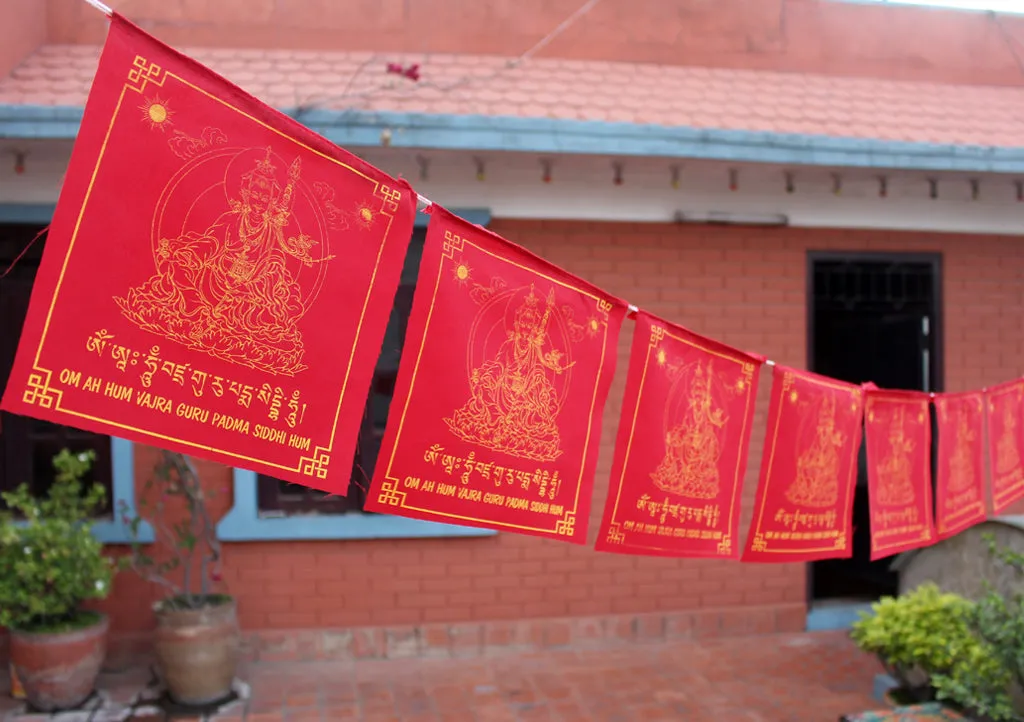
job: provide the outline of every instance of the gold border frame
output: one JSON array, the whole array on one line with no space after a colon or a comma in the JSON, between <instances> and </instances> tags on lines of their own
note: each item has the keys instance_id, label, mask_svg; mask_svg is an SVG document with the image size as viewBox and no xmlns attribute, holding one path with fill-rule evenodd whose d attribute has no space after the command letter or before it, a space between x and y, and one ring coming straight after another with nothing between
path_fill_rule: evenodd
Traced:
<instances>
[{"instance_id":1,"label":"gold border frame","mask_svg":"<svg viewBox=\"0 0 1024 722\"><path fill-rule=\"evenodd\" d=\"M1024 487L1024 473L1022 473L1021 478L1010 486L997 492L996 485L996 474L994 468L993 450L991 444L991 427L989 413L989 406L990 400L1012 393L1021 393L1024 382L1016 381L1008 384L1003 388L996 390L989 390L985 395L984 401L985 407L985 427L988 432L985 451L990 460L990 483L993 505L993 512L997 515L1004 511L1019 499L1007 502L1002 502L999 500L1019 494ZM1019 453L1024 454L1024 449L1018 449ZM1024 460L1021 464L1022 471L1024 471Z\"/></svg>"},{"instance_id":2,"label":"gold border frame","mask_svg":"<svg viewBox=\"0 0 1024 722\"><path fill-rule=\"evenodd\" d=\"M691 348L699 350L743 367L745 363L730 356L669 332L664 326L653 324L645 358L623 459L622 468L617 481L615 500L609 522L608 537L607 541L611 542L615 533L623 535L623 539L613 542L628 547L663 552L670 552L676 549L632 543L625 539L625 532L621 532L621 522L616 520L622 490L624 486L635 434L638 415L652 352L665 335ZM698 556L709 558L731 557L733 520L736 512L736 496L743 480L740 476L740 467L746 459L742 452L734 472L734 483L725 530L717 553L702 553ZM754 400L752 392L753 384L748 381L743 423L740 434L741 439L746 436L748 420L752 420L751 409ZM753 373L759 373L760 365L753 360L749 362L755 366ZM696 552L687 552L688 555L697 556Z\"/></svg>"},{"instance_id":3,"label":"gold border frame","mask_svg":"<svg viewBox=\"0 0 1024 722\"><path fill-rule=\"evenodd\" d=\"M785 405L785 394L793 379L798 378L816 386L843 391L850 391L850 385L839 382L833 382L809 376L798 375L792 371L783 371L782 388L774 424L775 430L772 440L766 469L764 491L757 514L757 521L747 545L754 554L815 554L835 551L846 546L847 540L846 531L840 531L835 543L826 547L803 547L796 549L769 549L769 540L764 538L762 527L768 493L773 480L772 473L782 413ZM850 508L856 484L854 478L848 478L847 483L847 497L844 506ZM851 452L849 461L852 477L856 472L856 455L859 451L859 445ZM855 387L852 395L861 394L861 413L863 414L863 392ZM851 520L847 517L843 522L848 531ZM760 542L760 549L754 548Z\"/></svg>"},{"instance_id":4,"label":"gold border frame","mask_svg":"<svg viewBox=\"0 0 1024 722\"><path fill-rule=\"evenodd\" d=\"M876 554L884 554L893 549L905 549L908 544L928 541L936 535L935 524L931 525L921 521L917 527L911 526L911 530L904 532L903 540L883 546L876 546L876 536L871 533L871 553ZM906 403L909 399L878 396L868 394L864 406L865 415L871 412L872 407L880 404L901 405ZM928 498L924 500L926 505L926 515L931 512L934 502L931 491L930 478L930 457L931 449L928 448L929 460L927 466L921 471L925 482L922 486L925 490ZM930 431L930 402L925 398L919 402L924 408ZM865 434L864 444L869 457L868 473L870 478L871 471L870 450L867 445L867 439ZM918 533L917 537L909 538L905 535Z\"/></svg>"},{"instance_id":5,"label":"gold border frame","mask_svg":"<svg viewBox=\"0 0 1024 722\"><path fill-rule=\"evenodd\" d=\"M148 82L160 88L170 78L299 147L305 151L335 164L374 184L372 194L382 200L381 215L388 217L387 228L381 241L367 293L361 308L355 335L358 339L375 286L383 252L388 243L402 191L384 185L340 160L314 148L280 129L262 121L223 99L137 55L113 110L74 225L44 322L22 401L115 428L217 454L244 462L253 462L269 468L325 479L357 347L354 342L347 364L327 446L315 446L309 456L302 456L291 466L147 430L62 407L63 391L49 386L53 371L40 365L40 359L66 272L114 126L119 117L126 93L131 91L141 95Z\"/></svg>"},{"instance_id":6,"label":"gold border frame","mask_svg":"<svg viewBox=\"0 0 1024 722\"><path fill-rule=\"evenodd\" d=\"M974 523L974 519L967 515L971 512L981 511L981 519L987 518L987 508L984 489L985 474L986 466L985 462L987 439L982 438L982 490L981 499L967 506L963 507L952 514L944 516L938 512L942 509L937 509L936 518L936 528L939 536L945 538L963 531L969 524ZM986 422L985 400L983 395L981 401L982 406L980 414L983 426ZM935 402L937 414L939 407L939 402L944 401L947 405L951 399L944 399L936 398ZM943 521L954 522L965 517L969 520L947 525L943 525ZM939 468L936 474L941 474L943 469ZM939 442L941 445L941 433L939 433ZM938 485L938 475L935 481Z\"/></svg>"},{"instance_id":7,"label":"gold border frame","mask_svg":"<svg viewBox=\"0 0 1024 722\"><path fill-rule=\"evenodd\" d=\"M574 536L576 515L579 510L580 495L595 425L601 425L601 418L594 419L598 393L602 382L608 347L608 318L613 305L609 300L590 291L526 266L469 240L446 232L438 261L437 273L407 393L385 473L377 495L377 502L427 515L523 531L565 536ZM594 300L597 311L604 317L601 353L590 406L586 439L583 446L579 477L577 478L573 508L566 510L562 518L555 518L554 529L479 518L406 504L407 493L399 489L400 479L394 476L394 462L400 446L405 423L430 330L434 309L446 259L454 261L454 253L463 250L465 244L495 259Z\"/></svg>"}]
</instances>

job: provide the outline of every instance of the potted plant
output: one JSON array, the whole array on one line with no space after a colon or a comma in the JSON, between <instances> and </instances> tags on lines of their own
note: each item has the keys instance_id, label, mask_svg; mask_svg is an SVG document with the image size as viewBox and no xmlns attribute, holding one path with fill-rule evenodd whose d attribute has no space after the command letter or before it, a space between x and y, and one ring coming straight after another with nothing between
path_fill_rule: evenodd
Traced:
<instances>
[{"instance_id":1,"label":"potted plant","mask_svg":"<svg viewBox=\"0 0 1024 722\"><path fill-rule=\"evenodd\" d=\"M154 647L158 672L171 698L179 704L191 706L207 705L225 698L231 693L239 656L239 635L235 601L231 596L217 592L221 551L213 521L206 507L207 494L192 463L181 454L162 451L151 476L147 479L139 505L139 516L125 519L133 533L137 531L144 515L165 547L160 559L150 556L139 542L132 544L131 567L145 579L166 588L168 595L154 605L156 620Z\"/></svg>"},{"instance_id":2,"label":"potted plant","mask_svg":"<svg viewBox=\"0 0 1024 722\"><path fill-rule=\"evenodd\" d=\"M84 601L108 596L116 564L103 555L102 544L91 534L90 521L105 505L105 490L99 483L84 491L82 480L92 466L93 453L72 454L65 449L53 459L57 475L46 499L33 498L26 484L1 496L9 509L0 515L0 626L9 629L11 663L29 704L38 711L49 712L77 707L90 697L105 655L108 617L82 607Z\"/></svg>"}]
</instances>

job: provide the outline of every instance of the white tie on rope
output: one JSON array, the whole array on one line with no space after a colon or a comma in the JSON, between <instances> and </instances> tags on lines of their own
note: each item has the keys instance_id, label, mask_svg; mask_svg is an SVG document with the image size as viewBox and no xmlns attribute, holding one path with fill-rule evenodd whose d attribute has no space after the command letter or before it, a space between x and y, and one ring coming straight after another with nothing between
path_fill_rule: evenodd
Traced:
<instances>
[{"instance_id":1,"label":"white tie on rope","mask_svg":"<svg viewBox=\"0 0 1024 722\"><path fill-rule=\"evenodd\" d=\"M99 0L85 0L88 4L99 10L107 16L110 17L112 16L113 12L111 8Z\"/></svg>"}]
</instances>

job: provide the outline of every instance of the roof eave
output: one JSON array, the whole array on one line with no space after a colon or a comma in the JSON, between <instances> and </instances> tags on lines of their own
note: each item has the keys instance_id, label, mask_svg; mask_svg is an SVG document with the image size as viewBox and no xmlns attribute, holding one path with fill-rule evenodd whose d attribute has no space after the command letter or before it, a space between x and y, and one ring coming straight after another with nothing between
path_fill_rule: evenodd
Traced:
<instances>
[{"instance_id":1,"label":"roof eave","mask_svg":"<svg viewBox=\"0 0 1024 722\"><path fill-rule=\"evenodd\" d=\"M890 170L1012 174L1024 172L1024 147L995 147L849 138L821 135L675 127L643 124L500 116L406 113L347 110L284 111L331 141L348 148L399 147L429 150L486 151L696 159L730 162ZM0 104L0 139L75 139L83 112L81 107Z\"/></svg>"}]
</instances>

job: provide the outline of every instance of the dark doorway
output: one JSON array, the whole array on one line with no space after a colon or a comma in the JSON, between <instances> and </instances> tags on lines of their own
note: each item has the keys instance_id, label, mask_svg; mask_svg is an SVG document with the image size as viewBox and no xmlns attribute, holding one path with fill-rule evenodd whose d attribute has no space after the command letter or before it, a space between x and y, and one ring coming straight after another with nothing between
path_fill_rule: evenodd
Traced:
<instances>
[{"instance_id":1,"label":"dark doorway","mask_svg":"<svg viewBox=\"0 0 1024 722\"><path fill-rule=\"evenodd\" d=\"M92 480L104 484L107 490L108 513L112 497L112 466L110 437L23 416L0 412L0 492L12 491L22 483L28 483L33 494L41 495L47 492L55 477L51 458L66 447L73 452L93 450L96 454ZM13 365L35 278L45 243L45 237L32 241L43 228L37 225L0 223L0 273L10 271L0 282L0 394L5 390ZM0 500L0 512L7 508Z\"/></svg>"},{"instance_id":2,"label":"dark doorway","mask_svg":"<svg viewBox=\"0 0 1024 722\"><path fill-rule=\"evenodd\" d=\"M941 265L939 255L829 253L815 251L809 254L808 281L808 365L812 371L855 384L872 381L881 388L936 391L941 389L942 368L940 355ZM865 447L862 443L853 514L853 559L812 562L809 582L811 603L826 604L867 602L898 591L898 576L890 570L891 558L870 562L870 536Z\"/></svg>"}]
</instances>

